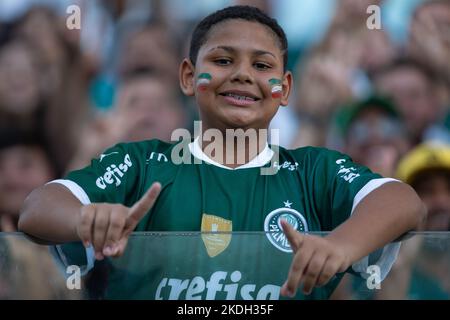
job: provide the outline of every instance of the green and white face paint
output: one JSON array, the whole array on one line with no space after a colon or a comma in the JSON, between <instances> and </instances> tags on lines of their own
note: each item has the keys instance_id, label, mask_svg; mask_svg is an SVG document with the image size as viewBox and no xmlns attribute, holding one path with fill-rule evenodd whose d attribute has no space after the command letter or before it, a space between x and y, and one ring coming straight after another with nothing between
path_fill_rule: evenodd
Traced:
<instances>
[{"instance_id":1,"label":"green and white face paint","mask_svg":"<svg viewBox=\"0 0 450 320\"><path fill-rule=\"evenodd\" d=\"M210 83L212 78L212 76L208 73L202 73L198 76L197 83L197 88L201 91L205 91Z\"/></svg>"},{"instance_id":2,"label":"green and white face paint","mask_svg":"<svg viewBox=\"0 0 450 320\"><path fill-rule=\"evenodd\" d=\"M269 80L269 83L271 87L271 92L272 98L280 98L282 95L282 81L279 79L273 78Z\"/></svg>"}]
</instances>

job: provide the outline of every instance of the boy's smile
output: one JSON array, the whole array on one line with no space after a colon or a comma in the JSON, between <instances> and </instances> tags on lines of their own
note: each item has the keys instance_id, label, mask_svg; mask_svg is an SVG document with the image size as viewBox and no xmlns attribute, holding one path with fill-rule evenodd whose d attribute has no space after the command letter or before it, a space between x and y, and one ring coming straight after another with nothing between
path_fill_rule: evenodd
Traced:
<instances>
[{"instance_id":1,"label":"boy's smile","mask_svg":"<svg viewBox=\"0 0 450 320\"><path fill-rule=\"evenodd\" d=\"M200 112L201 117L206 128L215 128L222 130L229 128L247 128L264 129L268 127L270 121L278 110L279 105L287 105L292 75L288 72L284 75L283 64L283 54L277 41L276 35L267 27L257 22L253 22L237 19L220 22L212 28L204 45L200 48L195 67L189 71L189 62L185 60L181 68L181 84L184 92L189 95L195 95ZM281 79L283 87L283 93L281 97L276 99L272 98L270 79ZM210 74L211 78L206 88L201 90L193 86L199 74ZM183 79L189 77L191 86L187 92L183 86Z\"/></svg>"},{"instance_id":2,"label":"boy's smile","mask_svg":"<svg viewBox=\"0 0 450 320\"><path fill-rule=\"evenodd\" d=\"M219 95L223 96L225 101L230 104L232 105L239 106L247 106L251 105L260 100L258 97L250 92L246 91L238 90L228 90L226 91L219 94Z\"/></svg>"}]
</instances>

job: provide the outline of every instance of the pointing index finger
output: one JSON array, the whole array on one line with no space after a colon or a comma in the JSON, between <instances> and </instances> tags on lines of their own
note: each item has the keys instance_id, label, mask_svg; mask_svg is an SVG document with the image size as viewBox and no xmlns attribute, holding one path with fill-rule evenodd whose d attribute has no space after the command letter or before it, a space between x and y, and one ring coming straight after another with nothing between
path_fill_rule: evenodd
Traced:
<instances>
[{"instance_id":1,"label":"pointing index finger","mask_svg":"<svg viewBox=\"0 0 450 320\"><path fill-rule=\"evenodd\" d=\"M131 207L129 214L127 218L127 224L128 228L134 229L137 224L153 206L161 190L161 184L155 181L149 189L142 197L142 198Z\"/></svg>"},{"instance_id":2,"label":"pointing index finger","mask_svg":"<svg viewBox=\"0 0 450 320\"><path fill-rule=\"evenodd\" d=\"M294 253L297 251L303 239L303 235L302 235L293 228L286 220L282 219L281 222L282 227L285 234Z\"/></svg>"}]
</instances>

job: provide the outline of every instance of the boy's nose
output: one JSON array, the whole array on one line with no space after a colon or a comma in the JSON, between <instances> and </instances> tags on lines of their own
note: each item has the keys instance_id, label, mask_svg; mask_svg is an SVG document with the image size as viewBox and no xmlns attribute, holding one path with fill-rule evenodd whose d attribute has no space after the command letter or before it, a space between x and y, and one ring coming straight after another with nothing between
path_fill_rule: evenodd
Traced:
<instances>
[{"instance_id":1,"label":"boy's nose","mask_svg":"<svg viewBox=\"0 0 450 320\"><path fill-rule=\"evenodd\" d=\"M251 72L250 67L246 66L242 64L239 64L234 71L234 72L231 79L232 82L236 82L252 84L254 81L254 79Z\"/></svg>"}]
</instances>

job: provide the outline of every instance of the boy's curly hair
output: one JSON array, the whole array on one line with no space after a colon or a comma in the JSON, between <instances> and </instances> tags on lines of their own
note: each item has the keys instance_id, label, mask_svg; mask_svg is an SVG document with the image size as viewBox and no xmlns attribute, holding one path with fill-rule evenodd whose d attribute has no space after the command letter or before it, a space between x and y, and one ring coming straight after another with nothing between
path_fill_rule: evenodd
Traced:
<instances>
[{"instance_id":1,"label":"boy's curly hair","mask_svg":"<svg viewBox=\"0 0 450 320\"><path fill-rule=\"evenodd\" d=\"M257 22L270 28L276 36L278 40L280 48L283 53L283 62L284 70L286 70L288 56L287 54L288 44L286 36L283 30L276 20L270 17L258 8L249 6L231 6L215 12L204 18L196 27L193 32L190 44L189 57L192 63L195 65L198 55L198 53L201 47L207 40L208 34L212 27L224 21L234 19L239 19L248 21Z\"/></svg>"}]
</instances>

